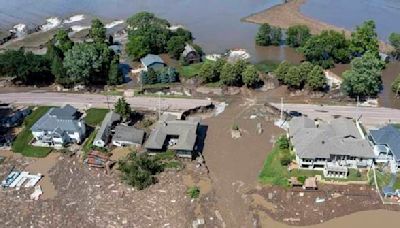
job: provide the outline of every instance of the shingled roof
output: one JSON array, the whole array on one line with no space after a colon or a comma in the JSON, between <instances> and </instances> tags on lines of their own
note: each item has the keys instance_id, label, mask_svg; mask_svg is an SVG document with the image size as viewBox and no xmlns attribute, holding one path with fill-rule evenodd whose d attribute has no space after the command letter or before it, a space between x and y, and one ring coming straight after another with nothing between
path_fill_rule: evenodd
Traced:
<instances>
[{"instance_id":1,"label":"shingled roof","mask_svg":"<svg viewBox=\"0 0 400 228\"><path fill-rule=\"evenodd\" d=\"M397 160L400 160L400 131L392 125L391 126L390 124L386 126L376 130L370 130L370 134L375 144L388 146L392 152L396 157Z\"/></svg>"},{"instance_id":2,"label":"shingled roof","mask_svg":"<svg viewBox=\"0 0 400 228\"><path fill-rule=\"evenodd\" d=\"M69 105L67 105L61 108L52 108L35 123L31 128L32 131L53 131L58 128L63 131L72 132L79 131L80 127L80 121L77 119L76 114L77 110Z\"/></svg>"},{"instance_id":3,"label":"shingled roof","mask_svg":"<svg viewBox=\"0 0 400 228\"><path fill-rule=\"evenodd\" d=\"M166 142L167 136L172 136L177 137L177 141L175 145L169 146L169 149L178 150L183 150L192 151L196 142L197 136L197 130L199 123L199 119L191 119L187 120L179 120L159 121L155 129L151 132L149 137L145 145L145 149L156 150L162 150ZM168 119L167 117L162 119Z\"/></svg>"},{"instance_id":4,"label":"shingled roof","mask_svg":"<svg viewBox=\"0 0 400 228\"><path fill-rule=\"evenodd\" d=\"M349 119L341 118L333 120L329 123L322 123L318 126L315 125L311 126L310 124L313 120L305 120L306 117L294 117L289 123L289 132L291 132L292 142L297 154L301 158L306 158L310 159L319 158L330 158L331 155L345 155L366 158L373 158L374 154L372 149L367 140L363 139L360 134L353 121Z\"/></svg>"},{"instance_id":5,"label":"shingled roof","mask_svg":"<svg viewBox=\"0 0 400 228\"><path fill-rule=\"evenodd\" d=\"M143 65L147 67L155 63L160 63L164 64L164 62L161 58L160 56L152 54L149 54L144 57L140 59L140 60Z\"/></svg>"}]
</instances>

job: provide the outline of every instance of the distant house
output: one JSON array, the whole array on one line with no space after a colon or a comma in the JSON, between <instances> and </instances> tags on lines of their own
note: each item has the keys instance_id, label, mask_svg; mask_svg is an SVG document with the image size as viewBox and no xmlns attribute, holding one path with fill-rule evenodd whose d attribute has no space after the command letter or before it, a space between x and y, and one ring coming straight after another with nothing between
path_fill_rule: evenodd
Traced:
<instances>
[{"instance_id":1,"label":"distant house","mask_svg":"<svg viewBox=\"0 0 400 228\"><path fill-rule=\"evenodd\" d=\"M185 48L182 54L182 57L186 63L190 64L195 63L197 63L201 61L201 58L200 53L198 53L196 49L192 46L190 44L186 44Z\"/></svg>"},{"instance_id":2,"label":"distant house","mask_svg":"<svg viewBox=\"0 0 400 228\"><path fill-rule=\"evenodd\" d=\"M61 108L52 108L35 123L31 128L32 133L37 143L44 144L48 146L62 146L69 143L81 143L85 136L86 131L85 122L79 118L79 114L77 110L70 105L66 105Z\"/></svg>"},{"instance_id":3,"label":"distant house","mask_svg":"<svg viewBox=\"0 0 400 228\"><path fill-rule=\"evenodd\" d=\"M362 138L362 133L352 120L343 118L334 119L330 123L322 122L315 124L314 120L302 116L293 118L289 123L289 134L296 156L296 160L301 169L314 169L323 171L324 176L339 178L346 178L348 173L348 168L364 168L369 167L373 164L374 154L372 148L367 140Z\"/></svg>"},{"instance_id":4,"label":"distant house","mask_svg":"<svg viewBox=\"0 0 400 228\"><path fill-rule=\"evenodd\" d=\"M369 138L374 145L374 152L376 157L376 161L379 162L395 161L399 169L400 165L400 131L392 125L390 124L386 126L379 129L370 130Z\"/></svg>"},{"instance_id":5,"label":"distant house","mask_svg":"<svg viewBox=\"0 0 400 228\"><path fill-rule=\"evenodd\" d=\"M141 62L146 71L149 69L151 69L156 70L156 71L161 69L167 65L163 61L160 56L151 54L149 54L144 57L140 59Z\"/></svg>"},{"instance_id":6,"label":"distant house","mask_svg":"<svg viewBox=\"0 0 400 228\"><path fill-rule=\"evenodd\" d=\"M115 132L112 138L112 144L116 146L122 147L125 146L134 146L138 147L138 146L142 145L144 137L145 132L143 130L137 129L134 127L121 125L117 125L115 129Z\"/></svg>"},{"instance_id":7,"label":"distant house","mask_svg":"<svg viewBox=\"0 0 400 228\"><path fill-rule=\"evenodd\" d=\"M191 158L196 145L199 123L200 125L200 120L197 118L190 118L187 120L176 120L176 117L171 115L163 115L160 119L156 126L152 131L148 139L145 144L145 147L149 153L154 153L163 152L167 150L174 150L178 156L182 157Z\"/></svg>"},{"instance_id":8,"label":"distant house","mask_svg":"<svg viewBox=\"0 0 400 228\"><path fill-rule=\"evenodd\" d=\"M112 111L111 111L106 114L106 115L99 129L93 142L93 145L99 147L105 147L108 143L110 139L111 131L113 126L115 126L116 122L120 121L121 117L120 115Z\"/></svg>"}]
</instances>

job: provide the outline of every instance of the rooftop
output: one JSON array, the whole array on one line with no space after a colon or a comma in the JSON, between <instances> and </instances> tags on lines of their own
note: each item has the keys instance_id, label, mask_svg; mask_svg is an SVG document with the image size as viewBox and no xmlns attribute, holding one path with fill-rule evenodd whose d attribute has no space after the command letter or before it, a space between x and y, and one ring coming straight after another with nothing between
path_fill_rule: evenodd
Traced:
<instances>
[{"instance_id":1,"label":"rooftop","mask_svg":"<svg viewBox=\"0 0 400 228\"><path fill-rule=\"evenodd\" d=\"M370 134L375 144L386 145L388 146L397 159L398 161L400 158L400 131L392 125L388 125L379 129L374 130L370 130Z\"/></svg>"},{"instance_id":2,"label":"rooftop","mask_svg":"<svg viewBox=\"0 0 400 228\"><path fill-rule=\"evenodd\" d=\"M167 137L176 138L176 141L172 144L170 144L168 148L176 150L187 150L189 151L193 150L197 137L197 130L199 123L199 119L177 120L172 120L170 118L163 116L151 133L145 145L145 148L150 149L157 150L161 150L166 144Z\"/></svg>"},{"instance_id":3,"label":"rooftop","mask_svg":"<svg viewBox=\"0 0 400 228\"><path fill-rule=\"evenodd\" d=\"M301 158L308 158L312 159L317 158L330 158L331 155L345 155L366 158L374 158L374 153L368 141L362 138L354 122L350 119L340 118L332 120L330 123L322 122L318 126L314 124L314 121L309 119L306 117L294 117L289 124L289 132L297 154Z\"/></svg>"},{"instance_id":4,"label":"rooftop","mask_svg":"<svg viewBox=\"0 0 400 228\"><path fill-rule=\"evenodd\" d=\"M144 136L144 131L136 128L134 127L119 125L115 127L115 133L113 137L113 141L117 141L130 142L138 144L142 144Z\"/></svg>"},{"instance_id":5,"label":"rooftop","mask_svg":"<svg viewBox=\"0 0 400 228\"><path fill-rule=\"evenodd\" d=\"M77 111L73 106L67 105L61 108L52 108L44 115L32 126L31 131L53 131L58 128L64 131L72 132L79 131L80 127L80 120L76 116Z\"/></svg>"},{"instance_id":6,"label":"rooftop","mask_svg":"<svg viewBox=\"0 0 400 228\"><path fill-rule=\"evenodd\" d=\"M163 63L164 65L164 61L163 61L160 56L151 54L149 54L144 57L140 59L141 63L145 66L149 66L155 63Z\"/></svg>"},{"instance_id":7,"label":"rooftop","mask_svg":"<svg viewBox=\"0 0 400 228\"><path fill-rule=\"evenodd\" d=\"M93 140L96 141L101 140L106 141L109 136L109 132L111 125L115 122L120 120L120 115L112 111L111 111L109 112L108 112L103 120L100 128L96 135L95 139Z\"/></svg>"}]
</instances>

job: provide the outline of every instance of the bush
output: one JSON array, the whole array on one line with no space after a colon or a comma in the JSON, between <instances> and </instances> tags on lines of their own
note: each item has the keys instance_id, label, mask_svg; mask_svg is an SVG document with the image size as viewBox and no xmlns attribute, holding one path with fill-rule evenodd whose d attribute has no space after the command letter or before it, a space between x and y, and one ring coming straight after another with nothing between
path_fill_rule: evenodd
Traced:
<instances>
[{"instance_id":1,"label":"bush","mask_svg":"<svg viewBox=\"0 0 400 228\"><path fill-rule=\"evenodd\" d=\"M157 182L155 175L163 171L163 166L161 162L153 157L149 157L147 154L137 155L136 153L132 153L124 160L119 161L119 165L118 169L122 172L121 178L129 185L136 187L141 190Z\"/></svg>"},{"instance_id":2,"label":"bush","mask_svg":"<svg viewBox=\"0 0 400 228\"><path fill-rule=\"evenodd\" d=\"M188 196L193 199L198 198L200 195L200 191L199 187L195 186L193 186L189 188L187 192Z\"/></svg>"},{"instance_id":3,"label":"bush","mask_svg":"<svg viewBox=\"0 0 400 228\"><path fill-rule=\"evenodd\" d=\"M289 139L284 135L280 136L277 140L276 143L279 149L283 150L288 149L289 149L290 145Z\"/></svg>"},{"instance_id":4,"label":"bush","mask_svg":"<svg viewBox=\"0 0 400 228\"><path fill-rule=\"evenodd\" d=\"M300 183L304 184L305 180L306 180L306 176L301 176L297 177L297 179Z\"/></svg>"},{"instance_id":5,"label":"bush","mask_svg":"<svg viewBox=\"0 0 400 228\"><path fill-rule=\"evenodd\" d=\"M282 166L288 166L291 162L293 160L291 155L289 151L288 150L284 150L284 152L283 150L280 158L280 162Z\"/></svg>"}]
</instances>

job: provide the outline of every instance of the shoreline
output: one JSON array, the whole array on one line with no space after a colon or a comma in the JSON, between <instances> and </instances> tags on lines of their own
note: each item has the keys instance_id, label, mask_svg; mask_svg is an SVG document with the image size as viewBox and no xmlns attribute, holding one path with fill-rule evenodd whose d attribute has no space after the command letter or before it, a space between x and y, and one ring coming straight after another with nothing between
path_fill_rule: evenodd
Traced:
<instances>
[{"instance_id":1,"label":"shoreline","mask_svg":"<svg viewBox=\"0 0 400 228\"><path fill-rule=\"evenodd\" d=\"M241 19L244 22L259 24L267 23L273 26L280 27L286 29L291 26L301 24L305 25L309 27L312 34L318 34L325 30L334 30L340 32L344 32L347 38L351 36L351 31L345 28L343 28L330 24L324 22L303 14L301 11L301 6L305 4L308 0L291 0L286 3L279 4L272 7L256 13L250 15ZM381 40L379 42L379 48L381 52L389 53L393 48L388 44Z\"/></svg>"}]
</instances>

